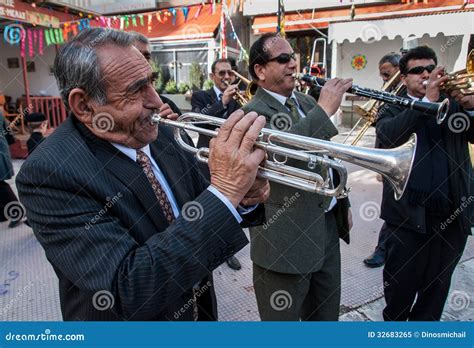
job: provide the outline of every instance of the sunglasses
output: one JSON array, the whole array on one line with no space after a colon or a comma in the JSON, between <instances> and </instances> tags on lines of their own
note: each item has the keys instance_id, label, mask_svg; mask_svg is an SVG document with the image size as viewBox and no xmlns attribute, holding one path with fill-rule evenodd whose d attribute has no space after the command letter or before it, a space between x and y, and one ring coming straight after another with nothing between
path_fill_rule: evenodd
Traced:
<instances>
[{"instance_id":1,"label":"sunglasses","mask_svg":"<svg viewBox=\"0 0 474 348\"><path fill-rule=\"evenodd\" d=\"M292 59L296 61L296 53L294 52L290 54L286 53L283 53L279 55L276 57L269 59L268 62L276 61L277 62L280 64L286 64L290 62L291 60Z\"/></svg>"},{"instance_id":2,"label":"sunglasses","mask_svg":"<svg viewBox=\"0 0 474 348\"><path fill-rule=\"evenodd\" d=\"M222 70L215 73L220 77L224 77L227 73L230 77L234 76L234 72L231 70Z\"/></svg>"},{"instance_id":3,"label":"sunglasses","mask_svg":"<svg viewBox=\"0 0 474 348\"><path fill-rule=\"evenodd\" d=\"M431 65L423 66L417 66L412 68L408 70L406 74L414 74L418 75L422 74L425 70L429 73L430 73L437 67L433 64L429 64Z\"/></svg>"}]
</instances>

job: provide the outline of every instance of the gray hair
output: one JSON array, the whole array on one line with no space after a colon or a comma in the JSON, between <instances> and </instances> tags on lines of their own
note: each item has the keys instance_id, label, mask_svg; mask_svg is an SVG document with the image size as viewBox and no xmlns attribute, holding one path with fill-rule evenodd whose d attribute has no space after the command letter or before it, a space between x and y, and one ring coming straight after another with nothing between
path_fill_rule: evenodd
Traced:
<instances>
[{"instance_id":1,"label":"gray hair","mask_svg":"<svg viewBox=\"0 0 474 348\"><path fill-rule=\"evenodd\" d=\"M62 47L56 57L54 63L54 73L60 92L62 98L67 109L70 109L68 98L71 91L75 88L81 88L94 100L99 104L103 105L107 102L106 93L101 70L99 64L96 50L108 44L117 45L123 47L131 46L134 41L133 36L125 32L107 28L90 28L82 31Z\"/></svg>"},{"instance_id":2,"label":"gray hair","mask_svg":"<svg viewBox=\"0 0 474 348\"><path fill-rule=\"evenodd\" d=\"M397 53L391 52L392 53L387 54L381 58L381 59L379 62L379 66L387 62L391 64L392 66L397 67L399 66L400 58L401 60L401 55Z\"/></svg>"},{"instance_id":3,"label":"gray hair","mask_svg":"<svg viewBox=\"0 0 474 348\"><path fill-rule=\"evenodd\" d=\"M140 42L146 45L150 44L149 43L149 39L147 37L140 33L136 32L128 32L133 36L133 40L134 42L136 41Z\"/></svg>"}]
</instances>

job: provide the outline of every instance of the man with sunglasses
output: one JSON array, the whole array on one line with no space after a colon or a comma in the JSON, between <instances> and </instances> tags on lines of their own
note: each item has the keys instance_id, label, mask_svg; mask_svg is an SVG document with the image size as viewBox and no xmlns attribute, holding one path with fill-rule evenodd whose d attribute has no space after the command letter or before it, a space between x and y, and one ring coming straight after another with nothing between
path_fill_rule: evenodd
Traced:
<instances>
[{"instance_id":1,"label":"man with sunglasses","mask_svg":"<svg viewBox=\"0 0 474 348\"><path fill-rule=\"evenodd\" d=\"M339 314L341 277L339 239L339 234L348 242L348 233L351 224L349 216L349 203L347 198L339 200L278 184L272 183L272 192L265 210L267 222L262 228L250 228L254 286L260 316L262 320L327 320L337 321ZM254 111L266 117L267 123L266 127L315 138L329 140L338 132L328 117L338 109L344 93L352 85L352 80L333 79L328 81L322 89L318 104L311 96L295 91L296 56L288 41L275 34L264 34L250 48L250 74L259 86L251 101L243 107L244 111ZM307 165L299 161L288 159L287 164L305 170L309 170ZM336 172L331 171L329 180L336 186L339 179ZM325 177L329 173L318 165L313 171Z\"/></svg>"},{"instance_id":2,"label":"man with sunglasses","mask_svg":"<svg viewBox=\"0 0 474 348\"><path fill-rule=\"evenodd\" d=\"M471 231L473 206L471 202L473 182L472 167L469 159L468 144L474 142L474 96L464 96L457 91L449 94L450 104L448 116L443 124L438 125L434 116L392 105L383 109L376 126L377 134L383 148L393 148L406 142L412 133L417 133L417 149L412 171L403 197L396 202L391 186L384 184L381 215L390 231L386 244L386 261L383 274L386 305L383 312L384 320L412 320L421 321L440 320L450 287L451 277L465 247L467 238ZM437 67L437 56L430 47L421 46L409 50L400 60L401 78L407 89L404 97L429 102L439 102L446 97L440 91L440 86L448 80L441 67Z\"/></svg>"}]
</instances>

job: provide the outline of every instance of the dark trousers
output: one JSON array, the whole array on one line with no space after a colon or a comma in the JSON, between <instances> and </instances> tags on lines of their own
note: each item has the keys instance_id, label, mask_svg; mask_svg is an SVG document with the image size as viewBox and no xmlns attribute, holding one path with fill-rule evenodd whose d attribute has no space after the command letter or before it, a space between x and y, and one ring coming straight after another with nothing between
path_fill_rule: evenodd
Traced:
<instances>
[{"instance_id":1,"label":"dark trousers","mask_svg":"<svg viewBox=\"0 0 474 348\"><path fill-rule=\"evenodd\" d=\"M384 223L381 228L379 234L377 246L376 245L375 252L376 254L385 255L386 247L385 247L390 231L388 228L386 223L384 221Z\"/></svg>"},{"instance_id":2,"label":"dark trousers","mask_svg":"<svg viewBox=\"0 0 474 348\"><path fill-rule=\"evenodd\" d=\"M0 181L0 221L4 221L8 220L6 216L5 215L5 208L7 204L13 201L18 201L18 199L8 183L4 181Z\"/></svg>"},{"instance_id":3,"label":"dark trousers","mask_svg":"<svg viewBox=\"0 0 474 348\"><path fill-rule=\"evenodd\" d=\"M449 291L452 275L461 257L468 237L459 231L456 220L442 230L441 225L445 220L438 217L426 216L426 235L388 224L390 234L386 244L386 260L383 272L385 300L387 305L383 311L384 320L389 321L393 320L402 321L435 321L440 320Z\"/></svg>"},{"instance_id":4,"label":"dark trousers","mask_svg":"<svg viewBox=\"0 0 474 348\"><path fill-rule=\"evenodd\" d=\"M327 231L328 241L325 252L324 261L321 269L315 272L306 274L291 274L275 272L253 264L253 275L255 291L259 313L262 321L296 321L300 320L315 321L338 321L341 292L341 265L339 241L334 213L330 212L326 214Z\"/></svg>"}]
</instances>

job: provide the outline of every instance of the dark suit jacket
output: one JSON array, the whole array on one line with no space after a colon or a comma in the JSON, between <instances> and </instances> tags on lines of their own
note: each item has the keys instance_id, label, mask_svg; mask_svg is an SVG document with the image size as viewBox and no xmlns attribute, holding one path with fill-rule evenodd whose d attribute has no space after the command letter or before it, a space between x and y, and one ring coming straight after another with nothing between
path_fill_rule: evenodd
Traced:
<instances>
[{"instance_id":1,"label":"dark suit jacket","mask_svg":"<svg viewBox=\"0 0 474 348\"><path fill-rule=\"evenodd\" d=\"M221 118L226 118L232 113L240 108L239 104L233 100L230 101L226 109L220 100L219 101L217 96L213 88L212 88L208 90L202 90L194 92L192 96L191 103L193 112L199 113ZM206 136L200 135L197 144L197 148L204 147L208 147L209 145L210 138ZM216 128L214 127L208 127L211 128Z\"/></svg>"},{"instance_id":2,"label":"dark suit jacket","mask_svg":"<svg viewBox=\"0 0 474 348\"><path fill-rule=\"evenodd\" d=\"M264 268L283 273L301 274L313 272L319 270L324 256L324 246L327 241L326 224L324 212L329 205L330 201L327 197L271 182L271 197L265 205L267 224L250 229L251 243L251 257L253 262ZM318 106L313 98L300 92L295 92L298 102L307 116L292 124L288 132L329 141L338 131L324 111ZM254 111L267 118L267 127L271 128L271 117L279 113L288 115L289 111L286 107L259 87L250 102L243 107L244 112ZM347 214L349 203L348 198L339 200L334 209L338 226L339 235L347 242L349 241ZM307 164L300 161L288 159L287 164L301 169L308 170ZM314 170L318 173L323 173L322 168L318 167Z\"/></svg>"},{"instance_id":3,"label":"dark suit jacket","mask_svg":"<svg viewBox=\"0 0 474 348\"><path fill-rule=\"evenodd\" d=\"M470 117L469 127L461 132L452 130L458 128L453 126L456 121L450 120L450 116L463 111L454 100L450 100L450 110L444 122L440 126L448 159L449 173L449 187L454 209L458 209L459 217L455 221L463 233L471 235L471 227L474 223L474 209L473 204L466 204L465 199L473 194L474 181L472 167L470 159L468 143L474 143L474 119ZM425 126L427 120L435 117L418 111L405 109L394 105L387 105L380 114L376 126L377 136L383 148L391 148L399 146L406 142L412 133L416 133ZM387 223L420 233L426 233L426 215L424 206L410 204L405 194L399 201L394 200L393 190L384 180L381 216ZM401 96L408 98L406 93Z\"/></svg>"},{"instance_id":4,"label":"dark suit jacket","mask_svg":"<svg viewBox=\"0 0 474 348\"><path fill-rule=\"evenodd\" d=\"M32 132L32 133L30 137L27 142L28 154L29 156L35 150L37 146L39 146L41 142L45 139L42 134L43 133L37 132Z\"/></svg>"},{"instance_id":5,"label":"dark suit jacket","mask_svg":"<svg viewBox=\"0 0 474 348\"><path fill-rule=\"evenodd\" d=\"M180 210L184 203L191 201L198 214L192 219L185 219L182 214L169 226L150 185L140 166L116 149L109 143L97 138L71 115L24 163L16 179L20 198L26 209L29 221L58 277L62 312L64 320L192 320L192 289L195 284L206 279L216 267L247 244L247 239L236 219L222 201L206 189L207 185L198 172L194 158L175 143L171 129L160 127L158 139L150 145L151 153L170 184ZM211 283L198 299L198 304L211 320L215 309L212 303L213 287ZM112 296L114 306L100 311L100 296ZM258 223L263 207L245 217L252 223Z\"/></svg>"}]
</instances>

